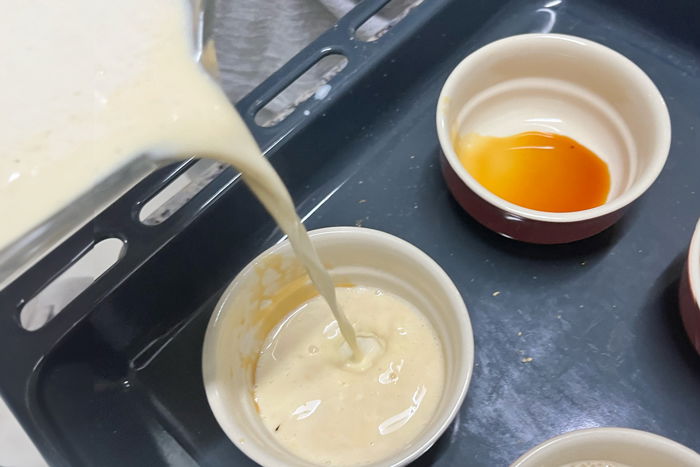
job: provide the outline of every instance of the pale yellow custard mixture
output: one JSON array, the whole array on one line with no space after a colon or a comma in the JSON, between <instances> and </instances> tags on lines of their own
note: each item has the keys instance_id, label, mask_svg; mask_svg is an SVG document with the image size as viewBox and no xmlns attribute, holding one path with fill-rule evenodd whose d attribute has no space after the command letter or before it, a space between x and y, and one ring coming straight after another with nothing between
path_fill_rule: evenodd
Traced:
<instances>
[{"instance_id":1,"label":"pale yellow custard mixture","mask_svg":"<svg viewBox=\"0 0 700 467\"><path fill-rule=\"evenodd\" d=\"M264 423L280 444L301 458L321 465L356 465L379 461L395 453L418 436L433 415L441 397L445 376L444 359L440 342L430 322L408 302L397 296L372 287L338 288L336 292L340 306L357 331L358 341L364 357L357 363L349 359L350 353L326 304L320 297L311 299L287 315L267 336L256 367L254 397Z\"/></svg>"}]
</instances>

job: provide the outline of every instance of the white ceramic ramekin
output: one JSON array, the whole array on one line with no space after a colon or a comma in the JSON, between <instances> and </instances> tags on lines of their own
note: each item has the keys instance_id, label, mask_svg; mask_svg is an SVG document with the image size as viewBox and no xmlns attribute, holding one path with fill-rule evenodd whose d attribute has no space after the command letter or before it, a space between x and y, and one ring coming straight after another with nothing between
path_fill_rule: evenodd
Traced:
<instances>
[{"instance_id":1,"label":"white ceramic ramekin","mask_svg":"<svg viewBox=\"0 0 700 467\"><path fill-rule=\"evenodd\" d=\"M687 333L695 349L700 353L700 221L698 221L690 243L687 259L680 282L679 300L682 319Z\"/></svg>"},{"instance_id":2,"label":"white ceramic ramekin","mask_svg":"<svg viewBox=\"0 0 700 467\"><path fill-rule=\"evenodd\" d=\"M633 467L700 467L700 455L683 445L658 435L633 429L607 427L573 431L551 439L530 450L512 464L511 467L560 467L571 463L594 460L615 462Z\"/></svg>"},{"instance_id":3,"label":"white ceramic ramekin","mask_svg":"<svg viewBox=\"0 0 700 467\"><path fill-rule=\"evenodd\" d=\"M416 247L394 236L370 229L351 227L333 227L310 232L311 240L336 283L348 283L377 287L393 293L409 301L431 321L442 343L446 367L444 390L437 409L428 425L417 438L392 456L372 465L391 466L405 465L425 452L440 436L458 412L467 390L472 371L474 351L472 331L466 307L456 287L439 265ZM303 280L304 272L293 254L289 242L284 242L264 252L237 275L216 306L205 335L202 359L205 390L212 411L223 430L239 449L256 462L264 466L308 466L312 465L288 452L274 439L257 414L253 399L253 373L260 348L271 325L284 316L261 316L261 310L265 310L265 299L295 280Z\"/></svg>"},{"instance_id":4,"label":"white ceramic ramekin","mask_svg":"<svg viewBox=\"0 0 700 467\"><path fill-rule=\"evenodd\" d=\"M626 57L598 43L572 36L553 34L527 34L507 38L488 44L465 58L450 74L439 97L436 118L443 174L450 191L466 211L482 224L505 236L532 243L565 243L594 235L615 223L621 216L625 208L645 192L661 172L669 151L671 135L670 118L663 98L649 77ZM528 209L509 202L493 194L476 181L461 164L454 148L455 137L472 132L494 136L508 136L526 131L540 131L563 134L577 140L607 162L611 177L611 189L606 203L595 208L574 212L555 213Z\"/></svg>"}]
</instances>

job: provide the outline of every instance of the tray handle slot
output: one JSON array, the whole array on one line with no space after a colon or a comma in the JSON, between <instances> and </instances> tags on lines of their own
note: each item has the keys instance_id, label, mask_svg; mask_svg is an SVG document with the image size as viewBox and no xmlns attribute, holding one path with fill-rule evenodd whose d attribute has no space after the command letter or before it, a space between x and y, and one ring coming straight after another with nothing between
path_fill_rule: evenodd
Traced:
<instances>
[{"instance_id":1,"label":"tray handle slot","mask_svg":"<svg viewBox=\"0 0 700 467\"><path fill-rule=\"evenodd\" d=\"M370 42L378 40L387 32L409 14L411 10L421 4L425 0L390 0L371 16L364 21L355 31L355 37L361 41Z\"/></svg>"},{"instance_id":2,"label":"tray handle slot","mask_svg":"<svg viewBox=\"0 0 700 467\"><path fill-rule=\"evenodd\" d=\"M123 240L112 237L97 242L50 282L37 294L21 307L20 314L20 322L23 328L29 331L34 331L44 326L57 315L71 302L108 270L118 262L124 251L125 244Z\"/></svg>"},{"instance_id":3,"label":"tray handle slot","mask_svg":"<svg viewBox=\"0 0 700 467\"><path fill-rule=\"evenodd\" d=\"M323 100L329 93L332 88L332 79L348 65L348 59L343 55L335 53L329 53L322 57L306 70L291 83L256 112L254 120L257 125L264 127L273 127L297 111L300 105L312 99ZM306 108L304 115L310 115L310 111Z\"/></svg>"},{"instance_id":4,"label":"tray handle slot","mask_svg":"<svg viewBox=\"0 0 700 467\"><path fill-rule=\"evenodd\" d=\"M353 78L360 69L367 66L366 60L377 53L376 42L365 42L355 38L356 30L392 0L365 0L357 5L337 22L335 26L324 33L296 55L237 103L236 107L258 142L265 154L284 139L304 126L305 112L314 106L316 112L322 112L331 97L340 93ZM269 103L324 57L331 55L343 55L349 62L333 79L333 84L329 94L319 101L309 98L296 106L294 111L283 120L271 126L262 126L256 122L256 115Z\"/></svg>"},{"instance_id":5,"label":"tray handle slot","mask_svg":"<svg viewBox=\"0 0 700 467\"><path fill-rule=\"evenodd\" d=\"M239 111L249 127L254 133L263 128L270 128L274 125L261 125L262 121L255 119L262 109L291 86L307 72L326 57L334 55L346 55L333 47L316 48L314 42L275 72L258 87L240 101L237 106ZM287 121L299 119L298 115L294 115L294 119L290 116Z\"/></svg>"}]
</instances>

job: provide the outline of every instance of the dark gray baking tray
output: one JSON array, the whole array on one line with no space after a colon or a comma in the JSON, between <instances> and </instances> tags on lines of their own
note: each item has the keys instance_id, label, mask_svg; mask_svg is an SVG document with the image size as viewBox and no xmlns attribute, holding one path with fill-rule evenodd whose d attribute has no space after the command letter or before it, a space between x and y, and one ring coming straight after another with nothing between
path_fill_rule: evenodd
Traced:
<instances>
[{"instance_id":1,"label":"dark gray baking tray","mask_svg":"<svg viewBox=\"0 0 700 467\"><path fill-rule=\"evenodd\" d=\"M476 367L467 399L455 423L418 465L505 466L537 443L568 430L597 426L624 426L653 431L700 450L700 360L684 337L677 309L676 288L692 226L700 214L700 37L695 23L700 16L700 2L691 1L477 0L427 0L375 43L352 40L352 31L386 1L367 0L237 105L287 184L308 227L359 224L393 233L417 245L438 261L461 290L469 309L476 340ZM163 224L145 227L137 219L138 208L187 165L181 164L153 174L0 294L0 391L46 458L53 464L74 466L243 465L250 463L223 434L207 407L201 379L200 354L205 325L220 292L245 263L280 237L276 227L231 170L226 171ZM461 211L444 186L438 166L434 110L441 84L460 59L483 44L512 34L549 31L572 34L598 41L630 57L653 78L668 103L673 127L673 144L668 162L658 181L616 226L591 239L562 246L534 246L511 241L486 230ZM47 325L32 333L22 330L17 317L22 304L95 241L114 235L127 241L126 256ZM304 102L288 119L269 129L252 124L255 112L318 58L330 52L346 54L350 64L333 80L327 98Z\"/></svg>"}]
</instances>

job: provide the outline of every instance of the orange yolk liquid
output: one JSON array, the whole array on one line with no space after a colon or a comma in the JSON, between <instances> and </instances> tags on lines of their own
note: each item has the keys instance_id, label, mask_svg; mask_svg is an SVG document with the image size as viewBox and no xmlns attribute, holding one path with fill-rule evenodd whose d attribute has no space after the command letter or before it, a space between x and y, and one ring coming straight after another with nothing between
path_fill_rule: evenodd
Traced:
<instances>
[{"instance_id":1,"label":"orange yolk liquid","mask_svg":"<svg viewBox=\"0 0 700 467\"><path fill-rule=\"evenodd\" d=\"M482 136L473 132L457 139L455 146L458 157L465 168L480 184L494 194L510 202L529 209L552 212L569 212L589 209L604 204L610 191L610 174L606 162L580 143L564 135L532 131L505 137Z\"/></svg>"}]
</instances>

